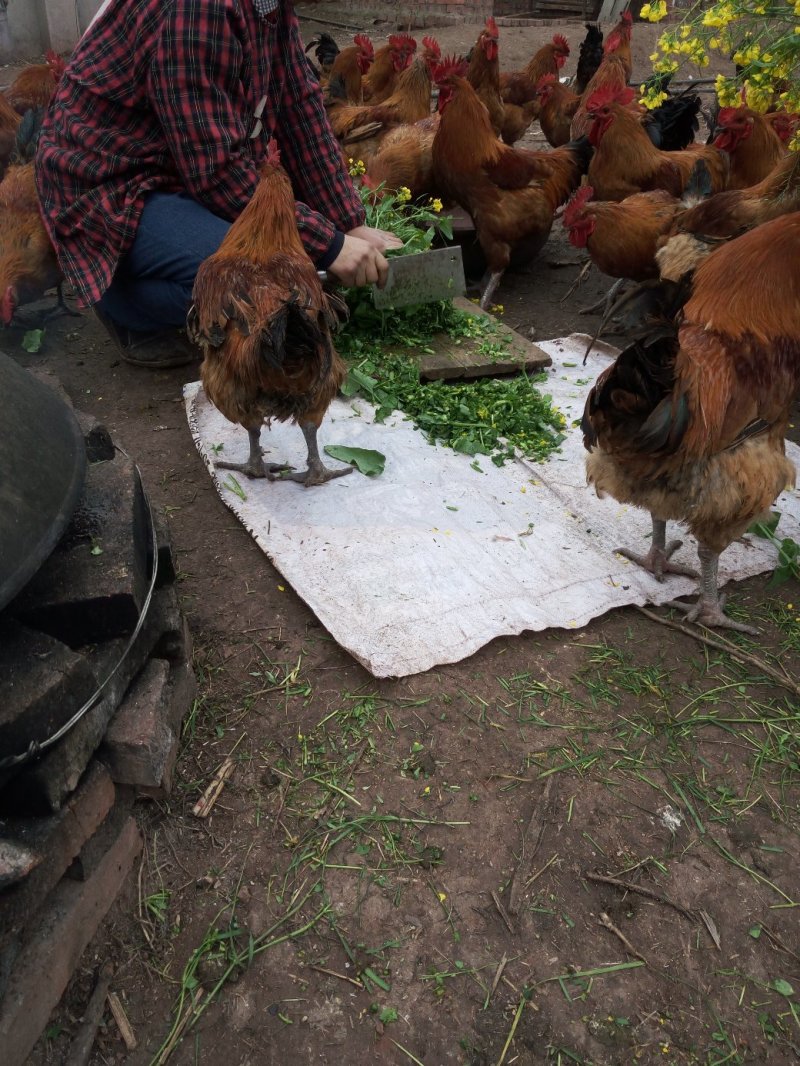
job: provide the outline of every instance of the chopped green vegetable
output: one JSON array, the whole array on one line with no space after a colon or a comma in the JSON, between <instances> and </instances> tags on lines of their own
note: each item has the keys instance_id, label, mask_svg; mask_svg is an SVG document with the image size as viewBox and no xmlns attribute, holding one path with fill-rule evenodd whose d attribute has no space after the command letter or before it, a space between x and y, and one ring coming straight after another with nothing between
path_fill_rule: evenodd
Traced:
<instances>
[{"instance_id":1,"label":"chopped green vegetable","mask_svg":"<svg viewBox=\"0 0 800 1066\"><path fill-rule=\"evenodd\" d=\"M44 329L34 329L26 332L23 337L21 344L23 349L32 354L38 353L40 350L44 333Z\"/></svg>"},{"instance_id":2,"label":"chopped green vegetable","mask_svg":"<svg viewBox=\"0 0 800 1066\"><path fill-rule=\"evenodd\" d=\"M377 476L383 472L385 465L385 455L375 450L333 445L324 447L324 451L333 458L353 465L363 474L367 476Z\"/></svg>"}]
</instances>

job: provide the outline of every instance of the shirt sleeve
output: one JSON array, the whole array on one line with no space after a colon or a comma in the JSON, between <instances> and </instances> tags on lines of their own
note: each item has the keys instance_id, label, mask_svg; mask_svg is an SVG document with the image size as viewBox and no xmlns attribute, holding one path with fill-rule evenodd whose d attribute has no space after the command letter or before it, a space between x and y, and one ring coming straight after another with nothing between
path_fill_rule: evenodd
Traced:
<instances>
[{"instance_id":1,"label":"shirt sleeve","mask_svg":"<svg viewBox=\"0 0 800 1066\"><path fill-rule=\"evenodd\" d=\"M305 247L319 263L322 256L326 259L336 232L345 233L366 221L364 207L351 179L339 144L329 124L317 78L304 52L297 19L290 3L282 4L283 24L281 28L283 76L280 80L283 86L282 99L275 104L278 110L278 136L283 162L298 197L303 203L298 205L298 224Z\"/></svg>"},{"instance_id":2,"label":"shirt sleeve","mask_svg":"<svg viewBox=\"0 0 800 1066\"><path fill-rule=\"evenodd\" d=\"M239 78L243 58L241 36L236 30L234 7L223 0L204 0L203 4L176 0L163 23L148 75L149 96L164 133L180 179L192 196L223 218L233 220L250 200L257 180L256 168L247 140L247 130L243 122L249 115L244 88Z\"/></svg>"}]
</instances>

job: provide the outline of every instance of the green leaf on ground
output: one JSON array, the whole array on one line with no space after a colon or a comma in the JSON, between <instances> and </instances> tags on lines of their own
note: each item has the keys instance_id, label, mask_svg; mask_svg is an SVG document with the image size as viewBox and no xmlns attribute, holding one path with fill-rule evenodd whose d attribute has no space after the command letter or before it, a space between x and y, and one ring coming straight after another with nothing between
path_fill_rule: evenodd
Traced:
<instances>
[{"instance_id":1,"label":"green leaf on ground","mask_svg":"<svg viewBox=\"0 0 800 1066\"><path fill-rule=\"evenodd\" d=\"M385 469L385 455L375 450L332 445L324 448L325 453L334 458L354 466L363 474L367 476L379 476Z\"/></svg>"},{"instance_id":2,"label":"green leaf on ground","mask_svg":"<svg viewBox=\"0 0 800 1066\"><path fill-rule=\"evenodd\" d=\"M38 353L41 347L43 337L45 332L42 328L26 331L22 339L21 345L24 350L32 354Z\"/></svg>"}]
</instances>

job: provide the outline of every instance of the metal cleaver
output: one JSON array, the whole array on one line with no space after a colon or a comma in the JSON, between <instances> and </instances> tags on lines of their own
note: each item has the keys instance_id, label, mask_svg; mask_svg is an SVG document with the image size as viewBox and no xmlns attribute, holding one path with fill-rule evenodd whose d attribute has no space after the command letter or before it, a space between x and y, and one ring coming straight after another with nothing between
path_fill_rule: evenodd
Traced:
<instances>
[{"instance_id":1,"label":"metal cleaver","mask_svg":"<svg viewBox=\"0 0 800 1066\"><path fill-rule=\"evenodd\" d=\"M385 286L382 290L373 285L373 298L375 307L379 309L395 308L451 299L464 295L466 288L461 247L457 245L403 256L388 257L389 271ZM319 271L320 279L327 280L327 272Z\"/></svg>"}]
</instances>

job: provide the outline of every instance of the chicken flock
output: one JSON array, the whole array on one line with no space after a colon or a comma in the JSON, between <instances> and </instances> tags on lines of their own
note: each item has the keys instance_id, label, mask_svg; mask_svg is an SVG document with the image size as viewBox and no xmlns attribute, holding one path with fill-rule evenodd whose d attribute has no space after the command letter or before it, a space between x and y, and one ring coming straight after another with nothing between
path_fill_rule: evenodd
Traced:
<instances>
[{"instance_id":1,"label":"chicken flock","mask_svg":"<svg viewBox=\"0 0 800 1066\"><path fill-rule=\"evenodd\" d=\"M661 107L645 112L631 83L633 20L627 11L604 38L597 25L587 25L573 79L560 79L571 45L558 33L520 70L501 69L499 25L489 17L468 56L443 56L435 37L395 33L379 48L363 33L342 48L325 32L310 40L328 115L345 159L364 160L364 184L374 197L406 187L414 199L436 198L469 216L486 263L480 305L489 307L507 268L535 259L560 217L571 244L617 284L606 302L606 316L621 315L627 346L590 389L582 421L589 482L597 492L651 512L653 533L647 554L618 549L662 581L671 571L699 577L697 601L684 607L689 618L705 625L747 629L725 614L717 585L718 556L764 514L796 475L783 446L792 406L800 388L800 269L800 185L800 154L788 151L800 119L775 106L765 115L744 106L715 108L709 141L698 143L700 98L696 91L670 92ZM249 431L250 457L235 467L252 477L287 477L316 486L345 471L327 471L320 460L315 433L345 374L331 338L346 312L343 302L322 286L296 232L291 186L272 142L252 202L198 275L187 329L204 354L201 374L207 395L226 417ZM15 212L27 212L35 230L31 166L19 152L19 132L31 109L44 106L60 71L57 56L0 95L0 166L7 169L0 187L0 310L7 326L19 304L60 281L51 248L24 255L31 233L17 236L7 222ZM263 463L260 444L262 424L272 418L298 422L308 444L308 469L301 474ZM667 522L682 522L697 540L700 574L672 563ZM537 151L515 145L537 121L551 150Z\"/></svg>"}]
</instances>

